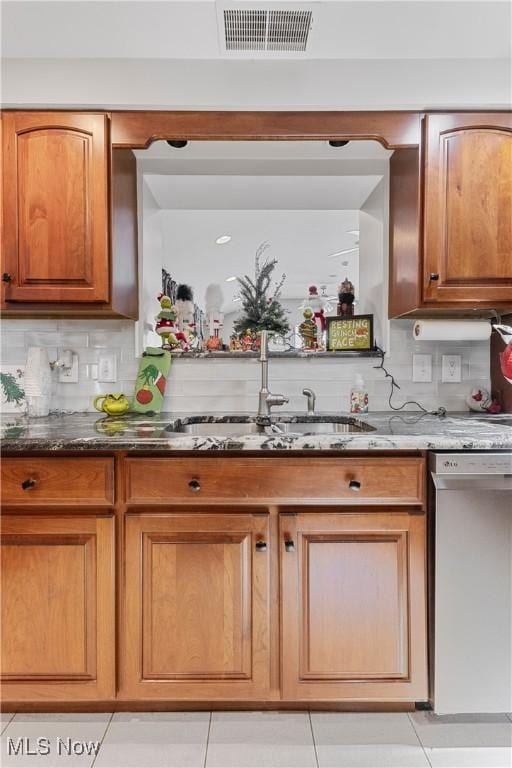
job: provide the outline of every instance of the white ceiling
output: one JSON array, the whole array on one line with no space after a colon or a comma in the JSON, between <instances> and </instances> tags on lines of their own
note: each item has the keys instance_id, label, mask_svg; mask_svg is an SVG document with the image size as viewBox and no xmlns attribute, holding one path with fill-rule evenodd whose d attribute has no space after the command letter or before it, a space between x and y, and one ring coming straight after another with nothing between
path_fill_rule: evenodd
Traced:
<instances>
[{"instance_id":1,"label":"white ceiling","mask_svg":"<svg viewBox=\"0 0 512 768\"><path fill-rule=\"evenodd\" d=\"M163 209L200 210L245 210L249 209L266 210L326 210L359 209L381 179L382 175L342 176L223 176L183 175L177 176L145 175L145 179L159 207Z\"/></svg>"},{"instance_id":2,"label":"white ceiling","mask_svg":"<svg viewBox=\"0 0 512 768\"><path fill-rule=\"evenodd\" d=\"M64 0L49 2L42 0L11 0L2 4L2 56L8 58L54 58L209 59L247 57L247 54L224 54L219 43L218 11L226 2L212 0L116 1ZM288 54L288 58L325 59L494 59L510 57L511 39L511 8L508 0L437 0L315 0L307 5L313 9L313 24L306 54ZM248 0L241 0L232 7L248 7ZM268 5L251 2L250 6ZM292 0L284 0L292 8ZM277 58L268 54L264 58Z\"/></svg>"}]
</instances>

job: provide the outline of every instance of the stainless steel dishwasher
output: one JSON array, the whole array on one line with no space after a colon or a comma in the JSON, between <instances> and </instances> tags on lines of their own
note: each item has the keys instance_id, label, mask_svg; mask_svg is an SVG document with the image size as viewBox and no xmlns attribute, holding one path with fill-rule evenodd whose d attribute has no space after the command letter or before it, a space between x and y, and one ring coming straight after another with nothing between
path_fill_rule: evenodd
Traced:
<instances>
[{"instance_id":1,"label":"stainless steel dishwasher","mask_svg":"<svg viewBox=\"0 0 512 768\"><path fill-rule=\"evenodd\" d=\"M433 580L430 604L433 639L431 643L431 666L434 711L438 714L512 712L512 452L471 452L462 453L433 453L430 458L433 498L433 524L431 533Z\"/></svg>"}]
</instances>

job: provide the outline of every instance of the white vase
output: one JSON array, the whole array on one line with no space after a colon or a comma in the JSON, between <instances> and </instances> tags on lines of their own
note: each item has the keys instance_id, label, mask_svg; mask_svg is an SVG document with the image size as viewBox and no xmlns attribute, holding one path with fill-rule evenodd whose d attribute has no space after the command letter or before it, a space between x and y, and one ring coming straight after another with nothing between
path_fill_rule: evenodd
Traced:
<instances>
[{"instance_id":1,"label":"white vase","mask_svg":"<svg viewBox=\"0 0 512 768\"><path fill-rule=\"evenodd\" d=\"M43 348L35 347L29 347L27 354L27 362L25 370L25 391L27 406L27 414L30 416L45 416L49 414L51 402L52 386L52 381L51 370L47 350Z\"/></svg>"}]
</instances>

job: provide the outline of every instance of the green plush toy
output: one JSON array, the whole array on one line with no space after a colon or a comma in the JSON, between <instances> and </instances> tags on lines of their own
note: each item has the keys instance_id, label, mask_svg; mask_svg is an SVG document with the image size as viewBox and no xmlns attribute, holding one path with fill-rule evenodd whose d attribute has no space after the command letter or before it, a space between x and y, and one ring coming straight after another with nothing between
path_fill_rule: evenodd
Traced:
<instances>
[{"instance_id":1,"label":"green plush toy","mask_svg":"<svg viewBox=\"0 0 512 768\"><path fill-rule=\"evenodd\" d=\"M166 384L171 364L171 355L169 351L160 348L148 347L144 352L140 362L136 381L135 394L132 405L132 410L141 413L160 413L162 408Z\"/></svg>"}]
</instances>

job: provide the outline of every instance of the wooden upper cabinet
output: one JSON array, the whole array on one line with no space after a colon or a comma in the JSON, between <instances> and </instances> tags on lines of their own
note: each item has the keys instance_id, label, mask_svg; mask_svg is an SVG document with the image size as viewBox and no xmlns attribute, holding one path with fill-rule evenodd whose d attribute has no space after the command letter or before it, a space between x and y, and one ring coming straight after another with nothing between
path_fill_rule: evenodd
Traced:
<instances>
[{"instance_id":1,"label":"wooden upper cabinet","mask_svg":"<svg viewBox=\"0 0 512 768\"><path fill-rule=\"evenodd\" d=\"M461 303L468 306L512 304L512 113L476 113L472 114L435 114L425 117L424 189L423 298L425 303Z\"/></svg>"},{"instance_id":2,"label":"wooden upper cabinet","mask_svg":"<svg viewBox=\"0 0 512 768\"><path fill-rule=\"evenodd\" d=\"M423 700L427 698L425 547L425 516L396 512L350 514L306 512L280 516L281 551L282 671L283 698L289 700Z\"/></svg>"},{"instance_id":3,"label":"wooden upper cabinet","mask_svg":"<svg viewBox=\"0 0 512 768\"><path fill-rule=\"evenodd\" d=\"M3 116L3 184L4 272L8 274L5 295L5 302L84 302L105 303L109 302L109 156L108 119L107 114L39 112L6 112Z\"/></svg>"}]
</instances>

